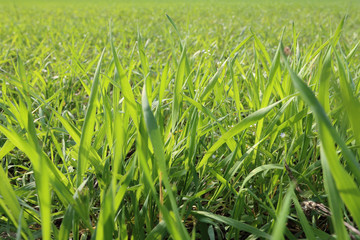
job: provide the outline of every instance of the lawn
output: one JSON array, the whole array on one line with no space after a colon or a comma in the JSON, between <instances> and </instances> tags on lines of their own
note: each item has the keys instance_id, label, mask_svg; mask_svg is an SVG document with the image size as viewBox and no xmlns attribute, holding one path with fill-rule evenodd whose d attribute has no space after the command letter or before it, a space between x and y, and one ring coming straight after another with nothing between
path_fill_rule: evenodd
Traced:
<instances>
[{"instance_id":1,"label":"lawn","mask_svg":"<svg viewBox=\"0 0 360 240\"><path fill-rule=\"evenodd\" d=\"M360 95L360 58L359 49L360 3L356 1L223 0L219 1L189 0L80 1L0 0L0 239L294 239L360 239Z\"/></svg>"}]
</instances>

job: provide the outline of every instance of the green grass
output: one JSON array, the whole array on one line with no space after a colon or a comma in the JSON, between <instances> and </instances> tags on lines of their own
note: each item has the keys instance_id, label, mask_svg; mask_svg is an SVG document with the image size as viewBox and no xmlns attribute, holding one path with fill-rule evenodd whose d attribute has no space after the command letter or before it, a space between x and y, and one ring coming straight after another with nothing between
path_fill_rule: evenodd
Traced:
<instances>
[{"instance_id":1,"label":"green grass","mask_svg":"<svg viewBox=\"0 0 360 240\"><path fill-rule=\"evenodd\" d=\"M0 0L0 150L0 238L9 239L297 239L359 239L360 215L360 147L360 100L359 20L360 4L354 1L224 1L109 1L104 2L10 1ZM292 49L290 55L284 51L285 47Z\"/></svg>"}]
</instances>

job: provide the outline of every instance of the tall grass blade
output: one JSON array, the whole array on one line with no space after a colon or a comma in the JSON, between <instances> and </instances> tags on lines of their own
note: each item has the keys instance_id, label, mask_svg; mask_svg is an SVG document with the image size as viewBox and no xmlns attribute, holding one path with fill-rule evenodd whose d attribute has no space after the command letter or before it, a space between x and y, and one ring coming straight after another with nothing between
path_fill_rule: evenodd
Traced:
<instances>
[{"instance_id":1,"label":"tall grass blade","mask_svg":"<svg viewBox=\"0 0 360 240\"><path fill-rule=\"evenodd\" d=\"M93 134L93 129L95 125L96 117L96 107L97 103L98 93L100 89L100 69L102 60L105 50L104 49L99 60L94 77L93 84L92 83L91 93L88 104L84 122L83 124L81 136L79 148L79 152L77 168L77 187L82 183L83 176L85 172L87 165L91 149L91 142Z\"/></svg>"},{"instance_id":2,"label":"tall grass blade","mask_svg":"<svg viewBox=\"0 0 360 240\"><path fill-rule=\"evenodd\" d=\"M186 65L186 48L183 48L183 49L179 63L177 70L176 75L174 86L174 92L172 110L172 127L173 131L175 130L180 113L180 106L182 98L181 94L184 82L185 77Z\"/></svg>"},{"instance_id":3,"label":"tall grass blade","mask_svg":"<svg viewBox=\"0 0 360 240\"><path fill-rule=\"evenodd\" d=\"M344 107L346 111L354 136L355 139L357 144L360 144L360 125L358 124L360 117L360 103L358 99L353 93L354 89L352 87L351 81L348 77L345 70L344 61L339 55L336 50L334 52L336 57L339 71L340 89ZM360 153L360 150L358 150L358 153Z\"/></svg>"},{"instance_id":4,"label":"tall grass blade","mask_svg":"<svg viewBox=\"0 0 360 240\"><path fill-rule=\"evenodd\" d=\"M293 194L292 199L295 206L296 211L298 215L300 222L307 239L316 239L315 236L314 232L309 223L298 200L295 194Z\"/></svg>"},{"instance_id":5,"label":"tall grass blade","mask_svg":"<svg viewBox=\"0 0 360 240\"><path fill-rule=\"evenodd\" d=\"M323 170L324 184L325 191L327 192L328 196L329 203L332 214L331 218L334 228L336 234L338 238L343 239L348 239L348 235L345 228L343 223L342 202L335 184L331 173L323 147L321 145L320 149L321 153L321 161ZM328 113L330 112L329 93L330 80L331 70L331 56L332 48L330 47L327 52L325 56L321 73L319 81L319 101L322 105L325 111ZM329 144L334 144L330 139L332 143Z\"/></svg>"},{"instance_id":6,"label":"tall grass blade","mask_svg":"<svg viewBox=\"0 0 360 240\"><path fill-rule=\"evenodd\" d=\"M294 186L295 185L291 184L285 195L284 199L282 203L280 211L276 218L274 227L272 232L271 239L275 240L279 239L283 239L283 235L284 233L285 227L287 220L291 202L291 200L293 193Z\"/></svg>"},{"instance_id":7,"label":"tall grass blade","mask_svg":"<svg viewBox=\"0 0 360 240\"><path fill-rule=\"evenodd\" d=\"M114 46L114 42L113 42L111 30L110 31L110 41L111 49L113 56L117 73L118 73L120 86L121 86L121 91L124 96L127 107L131 117L133 120L136 127L137 128L139 128L139 123L137 111L137 105L135 99L134 94L131 88L131 86L127 78L124 70L120 63L119 59Z\"/></svg>"},{"instance_id":8,"label":"tall grass blade","mask_svg":"<svg viewBox=\"0 0 360 240\"><path fill-rule=\"evenodd\" d=\"M163 182L168 196L170 201L171 207L171 212L168 212L165 208L165 206L160 205L159 201L159 207L162 211L163 215L169 231L172 235L174 239L190 239L190 238L181 220L178 210L175 197L172 191L167 171L167 167L163 142L156 120L153 114L149 105L148 98L146 92L146 86L144 86L142 94L142 108L147 130L153 147L156 164L159 174L162 174L163 178Z\"/></svg>"}]
</instances>

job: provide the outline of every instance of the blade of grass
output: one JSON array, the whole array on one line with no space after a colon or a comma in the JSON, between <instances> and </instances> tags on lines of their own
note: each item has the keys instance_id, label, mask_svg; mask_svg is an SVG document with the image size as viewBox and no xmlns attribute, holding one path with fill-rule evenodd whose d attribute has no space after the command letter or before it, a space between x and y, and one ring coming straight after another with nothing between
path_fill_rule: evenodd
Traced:
<instances>
[{"instance_id":1,"label":"blade of grass","mask_svg":"<svg viewBox=\"0 0 360 240\"><path fill-rule=\"evenodd\" d=\"M82 183L83 175L85 172L89 157L91 149L91 142L93 133L93 129L95 124L96 103L98 95L100 88L100 68L105 49L104 49L99 60L95 74L94 79L91 90L91 93L87 107L84 123L83 124L81 137L79 147L79 152L77 170L77 187Z\"/></svg>"},{"instance_id":2,"label":"blade of grass","mask_svg":"<svg viewBox=\"0 0 360 240\"><path fill-rule=\"evenodd\" d=\"M360 144L360 125L358 124L360 117L360 103L358 99L354 95L350 80L347 76L345 69L345 66L344 59L341 59L339 55L335 49L334 52L337 60L339 72L340 88L341 95L343 102L344 107L348 116L349 117L347 117L351 125L355 139L357 144ZM360 153L360 150L358 150L358 153Z\"/></svg>"},{"instance_id":3,"label":"blade of grass","mask_svg":"<svg viewBox=\"0 0 360 240\"><path fill-rule=\"evenodd\" d=\"M282 101L279 101L259 110L251 114L245 118L243 119L236 125L228 131L221 136L212 146L205 154L203 158L199 162L196 168L198 170L201 168L206 166L208 160L217 149L227 141L244 130L251 125L255 123L259 120L263 118L277 105Z\"/></svg>"},{"instance_id":4,"label":"blade of grass","mask_svg":"<svg viewBox=\"0 0 360 240\"><path fill-rule=\"evenodd\" d=\"M233 227L239 230L247 232L253 234L255 237L260 238L270 239L270 235L252 226L231 218L217 215L209 212L201 211L192 211L193 212L190 212L196 216L201 216L209 218L225 224Z\"/></svg>"},{"instance_id":5,"label":"blade of grass","mask_svg":"<svg viewBox=\"0 0 360 240\"><path fill-rule=\"evenodd\" d=\"M28 152L33 151L31 160L33 164L36 185L37 185L36 189L38 194L38 200L40 207L41 222L42 232L42 238L46 240L50 240L51 236L51 198L49 189L50 189L49 181L50 177L50 171L48 171L48 164L44 162L47 159L43 158L41 147L38 140L31 109L32 105L31 98L30 100L29 84L27 76L25 74L25 68L23 62L18 54L18 72L20 80L21 80L24 93L23 97L25 98L27 105L26 107L22 100L23 99L19 99L19 104L20 116L24 120L26 132L28 133L28 137L27 141L31 149L27 149Z\"/></svg>"},{"instance_id":6,"label":"blade of grass","mask_svg":"<svg viewBox=\"0 0 360 240\"><path fill-rule=\"evenodd\" d=\"M328 197L330 209L332 213L331 219L333 224L334 228L336 234L339 239L347 239L349 238L343 223L342 202L332 176L331 177L331 173L323 147L321 145L320 149L321 153L321 162L323 170L324 183L324 187ZM330 113L329 92L330 81L331 67L331 54L332 48L330 47L327 52L323 61L324 61L319 81L319 101L322 105L327 113ZM330 144L334 144L332 140L329 140Z\"/></svg>"},{"instance_id":7,"label":"blade of grass","mask_svg":"<svg viewBox=\"0 0 360 240\"><path fill-rule=\"evenodd\" d=\"M283 239L283 236L287 220L290 208L291 200L291 198L293 194L294 185L292 183L287 191L283 201L281 207L280 211L276 218L274 227L272 232L271 239L277 240L279 239Z\"/></svg>"},{"instance_id":8,"label":"blade of grass","mask_svg":"<svg viewBox=\"0 0 360 240\"><path fill-rule=\"evenodd\" d=\"M172 214L174 216L170 216L166 210L164 211L165 207L159 204L159 208L162 210L164 217L166 223L169 231L175 239L190 239L190 238L180 218L174 194L173 194L168 175L167 171L163 141L161 137L159 129L154 116L149 105L148 98L146 92L146 86L144 86L142 94L142 107L147 130L153 147L156 162L156 166L158 167L159 174L161 173L163 177L163 182L169 198L171 206Z\"/></svg>"},{"instance_id":9,"label":"blade of grass","mask_svg":"<svg viewBox=\"0 0 360 240\"><path fill-rule=\"evenodd\" d=\"M295 206L296 211L299 217L300 222L307 239L315 239L315 235L313 230L309 224L307 219L299 202L294 192L293 191L292 198L293 202Z\"/></svg>"},{"instance_id":10,"label":"blade of grass","mask_svg":"<svg viewBox=\"0 0 360 240\"><path fill-rule=\"evenodd\" d=\"M186 48L183 48L183 49L179 63L177 70L176 75L174 86L174 92L172 110L172 131L175 131L177 123L180 113L180 106L182 97L181 96L182 88L184 83L186 67Z\"/></svg>"}]
</instances>

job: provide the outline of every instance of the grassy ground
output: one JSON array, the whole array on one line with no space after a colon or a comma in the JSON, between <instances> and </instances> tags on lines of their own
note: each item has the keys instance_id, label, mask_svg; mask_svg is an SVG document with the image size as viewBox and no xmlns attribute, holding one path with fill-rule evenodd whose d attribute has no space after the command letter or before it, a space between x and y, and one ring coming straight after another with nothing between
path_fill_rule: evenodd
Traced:
<instances>
[{"instance_id":1,"label":"grassy ground","mask_svg":"<svg viewBox=\"0 0 360 240\"><path fill-rule=\"evenodd\" d=\"M349 1L221 1L135 1L130 3L110 1L102 2L10 1L0 0L0 162L0 238L9 239L113 239L254 239L258 238L359 239L360 215L360 171L359 158L360 126L359 78L360 70L359 45L360 4Z\"/></svg>"}]
</instances>

